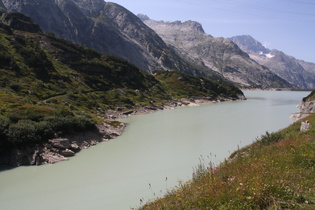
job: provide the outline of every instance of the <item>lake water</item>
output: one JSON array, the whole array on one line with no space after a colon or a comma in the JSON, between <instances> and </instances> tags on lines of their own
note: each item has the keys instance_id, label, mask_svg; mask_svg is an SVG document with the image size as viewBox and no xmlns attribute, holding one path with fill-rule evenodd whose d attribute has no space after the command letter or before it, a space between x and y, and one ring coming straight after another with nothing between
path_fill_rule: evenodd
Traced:
<instances>
[{"instance_id":1,"label":"lake water","mask_svg":"<svg viewBox=\"0 0 315 210\"><path fill-rule=\"evenodd\" d=\"M123 120L129 124L124 134L116 139L82 151L68 161L52 165L23 167L0 172L0 209L18 210L67 209L99 209L122 210L139 207L141 198L145 201L161 196L178 184L180 180L184 181L190 179L194 168L201 160L206 164L210 162L217 164L226 158L239 147L246 146L267 131L271 133L287 126L293 122L289 117L291 114L299 111L296 107L309 92L286 92L252 91L244 93L249 100L202 105L197 107L180 107L173 110L167 110L139 116L133 116Z\"/></svg>"}]
</instances>

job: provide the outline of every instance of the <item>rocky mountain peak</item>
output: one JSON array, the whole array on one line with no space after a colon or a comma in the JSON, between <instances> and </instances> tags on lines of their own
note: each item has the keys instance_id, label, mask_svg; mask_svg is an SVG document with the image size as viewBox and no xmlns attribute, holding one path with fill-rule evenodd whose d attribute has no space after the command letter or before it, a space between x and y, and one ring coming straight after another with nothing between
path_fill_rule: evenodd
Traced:
<instances>
[{"instance_id":1,"label":"rocky mountain peak","mask_svg":"<svg viewBox=\"0 0 315 210\"><path fill-rule=\"evenodd\" d=\"M270 50L264 47L260 42L256 40L252 37L248 35L243 35L239 36L228 38L235 43L244 51L249 54L251 58L262 65L266 66L273 72L279 76L283 78L295 86L302 88L308 88L313 89L315 86L315 77L314 73L315 65L310 63L306 64L306 63L298 60L291 56L287 55L283 52L275 49Z\"/></svg>"},{"instance_id":2,"label":"rocky mountain peak","mask_svg":"<svg viewBox=\"0 0 315 210\"><path fill-rule=\"evenodd\" d=\"M169 43L178 42L186 43L187 44L191 43L191 41L202 39L206 35L201 24L195 21L193 21L189 20L184 22L178 21L171 22L167 21L157 21L145 18L145 19L142 18L144 23L147 25L159 34L163 39L165 41Z\"/></svg>"},{"instance_id":3,"label":"rocky mountain peak","mask_svg":"<svg viewBox=\"0 0 315 210\"><path fill-rule=\"evenodd\" d=\"M260 53L266 54L269 53L269 49L267 49L259 42L252 37L253 36L247 35L239 35L241 36L236 36L229 38L232 41L236 44L242 49L246 52L251 52L259 54Z\"/></svg>"},{"instance_id":4,"label":"rocky mountain peak","mask_svg":"<svg viewBox=\"0 0 315 210\"><path fill-rule=\"evenodd\" d=\"M143 21L150 20L150 19L147 15L143 14L138 14L138 16L137 14L138 18L141 18L139 19Z\"/></svg>"}]
</instances>

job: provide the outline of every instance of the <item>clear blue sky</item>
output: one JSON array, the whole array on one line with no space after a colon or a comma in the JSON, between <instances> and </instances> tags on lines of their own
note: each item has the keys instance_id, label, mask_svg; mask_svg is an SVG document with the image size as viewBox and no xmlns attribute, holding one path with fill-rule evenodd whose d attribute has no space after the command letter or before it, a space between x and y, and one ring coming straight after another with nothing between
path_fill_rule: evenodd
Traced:
<instances>
[{"instance_id":1,"label":"clear blue sky","mask_svg":"<svg viewBox=\"0 0 315 210\"><path fill-rule=\"evenodd\" d=\"M161 0L157 1L139 0L112 0L114 2L123 6L135 14L145 14L154 20L174 21L178 20L182 21L193 20L202 24L206 33L216 37L230 37L238 35L250 35L255 39L264 44L270 49L276 49L282 51L287 54L303 60L315 63L315 0Z\"/></svg>"}]
</instances>

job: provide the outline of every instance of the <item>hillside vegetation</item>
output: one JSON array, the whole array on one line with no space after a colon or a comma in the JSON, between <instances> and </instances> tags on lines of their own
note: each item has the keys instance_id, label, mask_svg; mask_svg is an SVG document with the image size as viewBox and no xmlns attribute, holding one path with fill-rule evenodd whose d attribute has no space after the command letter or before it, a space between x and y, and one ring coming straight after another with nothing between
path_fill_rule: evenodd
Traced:
<instances>
[{"instance_id":1,"label":"hillside vegetation","mask_svg":"<svg viewBox=\"0 0 315 210\"><path fill-rule=\"evenodd\" d=\"M157 104L161 107L165 103L185 97L207 97L213 99L219 98L240 99L243 94L240 90L229 84L220 84L204 79L206 86L200 87L201 78L197 78L179 73L158 73L159 77L155 77L139 69L125 60L120 58L103 54L85 47L80 46L56 37L52 34L43 34L37 25L33 24L30 18L18 13L7 13L2 16L0 27L0 139L1 151L11 146L26 145L44 142L53 137L55 133L66 134L93 128L96 123L103 123L99 117L99 109L103 112L110 110L117 111L117 106L129 110L145 106L151 107ZM185 78L177 89L176 84L171 86L164 83L171 75L177 78Z\"/></svg>"},{"instance_id":2,"label":"hillside vegetation","mask_svg":"<svg viewBox=\"0 0 315 210\"><path fill-rule=\"evenodd\" d=\"M192 180L185 183L180 183L177 188L169 192L165 197L144 205L141 209L240 209L315 209L315 140L315 131L314 125L307 132L300 132L301 122L297 122L287 128L275 133L266 133L253 144L235 152L225 161L218 166L213 166L212 164L200 163L194 171ZM302 121L308 120L310 124L315 125L315 116L312 115Z\"/></svg>"}]
</instances>

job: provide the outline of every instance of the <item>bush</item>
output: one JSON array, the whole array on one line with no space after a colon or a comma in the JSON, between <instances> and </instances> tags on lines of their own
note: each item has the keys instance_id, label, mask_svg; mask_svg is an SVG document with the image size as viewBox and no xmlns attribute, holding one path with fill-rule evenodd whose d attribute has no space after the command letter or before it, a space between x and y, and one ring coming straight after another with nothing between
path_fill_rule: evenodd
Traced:
<instances>
[{"instance_id":1,"label":"bush","mask_svg":"<svg viewBox=\"0 0 315 210\"><path fill-rule=\"evenodd\" d=\"M19 120L16 124L12 124L9 126L8 133L8 137L9 143L16 144L25 144L32 143L36 142L40 140L40 136L37 135L36 130L36 122L29 120Z\"/></svg>"},{"instance_id":2,"label":"bush","mask_svg":"<svg viewBox=\"0 0 315 210\"><path fill-rule=\"evenodd\" d=\"M0 143L4 143L7 139L7 135L8 129L10 122L9 118L5 116L1 115L0 116Z\"/></svg>"},{"instance_id":3,"label":"bush","mask_svg":"<svg viewBox=\"0 0 315 210\"><path fill-rule=\"evenodd\" d=\"M262 135L260 140L257 141L260 142L262 144L267 144L267 145L272 143L274 142L278 142L284 138L282 134L278 132L279 133L270 133L267 131L265 135Z\"/></svg>"},{"instance_id":4,"label":"bush","mask_svg":"<svg viewBox=\"0 0 315 210\"><path fill-rule=\"evenodd\" d=\"M60 112L60 115L46 116L40 112L36 114L35 110L31 110L25 111L20 112L11 112L8 116L0 115L0 145L8 145L15 146L45 142L49 139L54 137L54 133L62 132L63 134L67 134L75 132L81 132L92 128L95 126L95 122L92 117L83 113L77 113L74 115L68 112ZM62 115L61 113L66 114Z\"/></svg>"}]
</instances>

